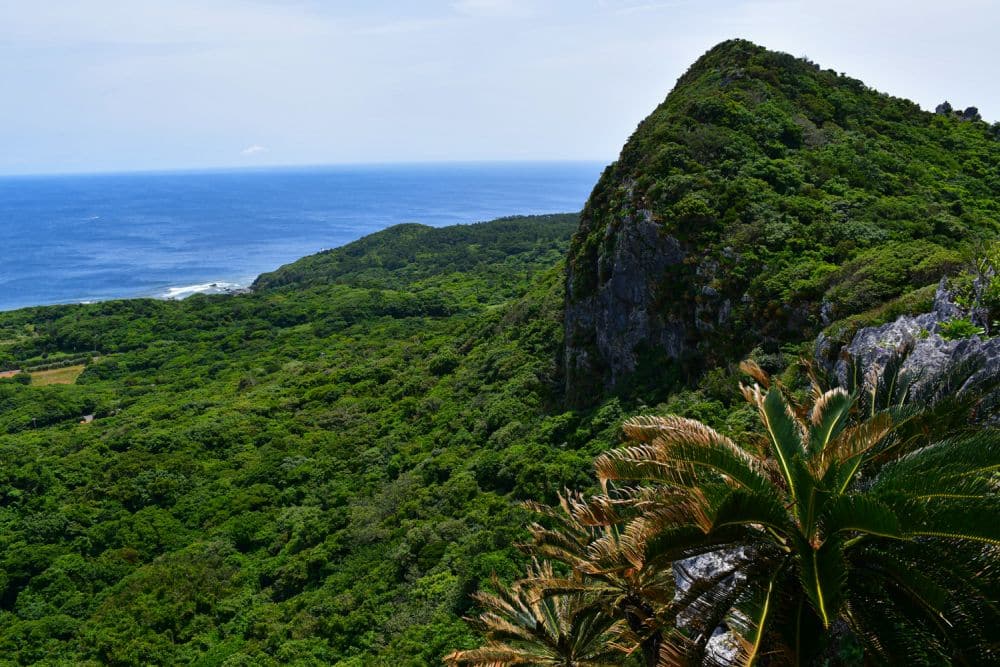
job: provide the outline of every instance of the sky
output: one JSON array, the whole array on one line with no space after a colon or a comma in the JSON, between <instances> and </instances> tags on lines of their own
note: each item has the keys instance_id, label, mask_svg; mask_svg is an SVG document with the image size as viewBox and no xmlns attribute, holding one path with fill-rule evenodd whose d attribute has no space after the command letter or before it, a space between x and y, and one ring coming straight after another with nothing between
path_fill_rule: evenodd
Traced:
<instances>
[{"instance_id":1,"label":"sky","mask_svg":"<svg viewBox=\"0 0 1000 667\"><path fill-rule=\"evenodd\" d=\"M994 74L1000 59L1000 1L982 0L792 2L777 0L0 0L0 174L48 173L313 164L497 160L613 160L639 121L661 102L685 68L716 43L736 36L803 57L930 108L947 98L955 107L977 106L988 121L1000 120L1000 90Z\"/></svg>"}]
</instances>

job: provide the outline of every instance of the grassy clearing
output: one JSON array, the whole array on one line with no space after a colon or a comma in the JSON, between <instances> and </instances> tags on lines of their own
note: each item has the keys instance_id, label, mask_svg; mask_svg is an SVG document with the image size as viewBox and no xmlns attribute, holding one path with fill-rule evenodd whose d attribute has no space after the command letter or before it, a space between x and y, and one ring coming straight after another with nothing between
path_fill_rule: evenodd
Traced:
<instances>
[{"instance_id":1,"label":"grassy clearing","mask_svg":"<svg viewBox=\"0 0 1000 667\"><path fill-rule=\"evenodd\" d=\"M36 386L44 386L58 384L74 384L76 380L86 367L83 364L60 368L33 372L31 374L31 385Z\"/></svg>"}]
</instances>

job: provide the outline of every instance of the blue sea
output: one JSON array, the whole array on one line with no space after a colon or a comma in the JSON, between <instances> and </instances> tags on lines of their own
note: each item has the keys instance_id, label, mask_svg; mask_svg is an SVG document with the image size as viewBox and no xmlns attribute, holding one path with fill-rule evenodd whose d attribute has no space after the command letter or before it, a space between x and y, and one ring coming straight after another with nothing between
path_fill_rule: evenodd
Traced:
<instances>
[{"instance_id":1,"label":"blue sea","mask_svg":"<svg viewBox=\"0 0 1000 667\"><path fill-rule=\"evenodd\" d=\"M580 211L604 164L574 163L497 163L323 167L0 178L0 311L32 305L82 302L140 296L179 298L198 292L212 292L249 284L257 275L308 254L344 244L397 223L415 222L436 226L482 221L508 215Z\"/></svg>"}]
</instances>

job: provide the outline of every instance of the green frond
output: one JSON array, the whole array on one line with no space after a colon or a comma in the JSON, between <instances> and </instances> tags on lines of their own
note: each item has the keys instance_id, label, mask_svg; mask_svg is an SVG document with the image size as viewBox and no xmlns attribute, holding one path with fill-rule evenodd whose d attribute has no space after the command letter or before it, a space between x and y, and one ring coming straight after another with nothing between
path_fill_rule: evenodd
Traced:
<instances>
[{"instance_id":1,"label":"green frond","mask_svg":"<svg viewBox=\"0 0 1000 667\"><path fill-rule=\"evenodd\" d=\"M837 496L828 501L821 516L820 523L823 532L828 535L840 532L848 533L857 532L885 537L903 539L905 535L900 525L899 519L891 507L868 495L862 494L849 494Z\"/></svg>"},{"instance_id":2,"label":"green frond","mask_svg":"<svg viewBox=\"0 0 1000 667\"><path fill-rule=\"evenodd\" d=\"M990 643L980 633L980 628L993 628L1000 625L1000 601L996 593L996 574L989 569L996 566L998 550L971 543L908 542L876 540L854 551L850 557L858 580L851 587L868 596L881 587L893 594L883 604L902 604L900 612L925 618L948 643L972 646L978 637L981 645Z\"/></svg>"},{"instance_id":3,"label":"green frond","mask_svg":"<svg viewBox=\"0 0 1000 667\"><path fill-rule=\"evenodd\" d=\"M937 476L944 486L960 479L983 478L1000 468L1000 430L985 428L976 433L957 438L941 440L908 452L881 467L875 479L873 488L887 490L894 487L904 487L912 480Z\"/></svg>"},{"instance_id":4,"label":"green frond","mask_svg":"<svg viewBox=\"0 0 1000 667\"><path fill-rule=\"evenodd\" d=\"M828 628L839 613L843 598L843 593L848 574L844 553L843 541L835 536L828 536L821 546L814 547L800 538L798 546L798 555L801 584L814 609L821 620L824 628Z\"/></svg>"},{"instance_id":5,"label":"green frond","mask_svg":"<svg viewBox=\"0 0 1000 667\"><path fill-rule=\"evenodd\" d=\"M727 489L725 493L708 495L700 508L699 525L706 534L723 527L735 525L750 526L767 526L784 535L789 534L795 530L784 507L773 494L754 493L743 489Z\"/></svg>"},{"instance_id":6,"label":"green frond","mask_svg":"<svg viewBox=\"0 0 1000 667\"><path fill-rule=\"evenodd\" d=\"M960 664L995 664L1000 657L994 629L1000 624L995 574L986 571L997 559L996 550L974 543L922 541L875 540L852 551L853 572L848 607L864 617L872 607L879 610L881 615L890 617L905 630L900 634L891 629L881 637L865 637L873 654L899 660L913 650L902 639L919 632L926 653L912 658L918 664L947 664L948 659ZM875 645L876 639L887 645L879 650ZM878 624L882 619L869 619L867 623Z\"/></svg>"},{"instance_id":7,"label":"green frond","mask_svg":"<svg viewBox=\"0 0 1000 667\"><path fill-rule=\"evenodd\" d=\"M885 596L873 595L850 600L847 615L852 630L866 648L874 664L932 667L949 664L947 653L935 635L924 626L913 622L905 616L899 614L893 607L884 605Z\"/></svg>"},{"instance_id":8,"label":"green frond","mask_svg":"<svg viewBox=\"0 0 1000 667\"><path fill-rule=\"evenodd\" d=\"M802 481L799 474L794 469L793 461L797 457L801 459L804 455L801 427L790 414L786 400L778 389L772 388L758 404L761 419L769 438L772 449L779 462L781 471L788 486L792 502L796 501L801 491Z\"/></svg>"},{"instance_id":9,"label":"green frond","mask_svg":"<svg viewBox=\"0 0 1000 667\"><path fill-rule=\"evenodd\" d=\"M811 420L808 442L808 449L811 458L824 451L828 445L847 425L850 412L855 400L842 388L837 388L826 392L816 399L812 407Z\"/></svg>"},{"instance_id":10,"label":"green frond","mask_svg":"<svg viewBox=\"0 0 1000 667\"><path fill-rule=\"evenodd\" d=\"M920 560L915 563L904 556L904 552L886 545L877 545L864 549L863 569L878 573L883 578L902 590L924 609L926 613L938 618L944 618L950 605L954 588L950 585L945 585L934 577L936 567Z\"/></svg>"},{"instance_id":11,"label":"green frond","mask_svg":"<svg viewBox=\"0 0 1000 667\"><path fill-rule=\"evenodd\" d=\"M764 639L773 610L776 605L775 594L781 572L780 568L769 580L763 599L757 612L749 622L753 627L753 637L748 639L749 646L742 662L747 667L753 667L761 657Z\"/></svg>"},{"instance_id":12,"label":"green frond","mask_svg":"<svg viewBox=\"0 0 1000 667\"><path fill-rule=\"evenodd\" d=\"M890 506L900 521L901 532L910 537L932 537L980 542L1000 547L1000 496L995 487L995 483L979 477L971 477L952 485L950 489L947 484L939 484L929 477L921 476L911 486L903 487L897 478L894 484L874 487L873 491L885 505Z\"/></svg>"}]
</instances>

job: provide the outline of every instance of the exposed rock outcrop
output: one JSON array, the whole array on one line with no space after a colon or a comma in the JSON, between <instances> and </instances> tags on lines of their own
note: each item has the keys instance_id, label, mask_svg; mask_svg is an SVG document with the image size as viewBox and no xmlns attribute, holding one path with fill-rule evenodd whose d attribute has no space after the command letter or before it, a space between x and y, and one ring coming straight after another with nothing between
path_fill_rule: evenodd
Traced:
<instances>
[{"instance_id":1,"label":"exposed rock outcrop","mask_svg":"<svg viewBox=\"0 0 1000 667\"><path fill-rule=\"evenodd\" d=\"M733 550L722 550L706 553L674 563L674 574L677 591L674 597L678 598L688 591L693 582L707 580L734 568L746 556L743 547ZM739 654L739 641L733 633L724 626L718 626L713 632L707 644L707 651L714 664L734 664ZM742 581L742 576L734 572L725 585L734 585ZM678 616L678 627L685 628L689 622L688 616L683 613Z\"/></svg>"},{"instance_id":2,"label":"exposed rock outcrop","mask_svg":"<svg viewBox=\"0 0 1000 667\"><path fill-rule=\"evenodd\" d=\"M951 371L965 366L977 369L965 382L966 387L981 383L1000 374L1000 338L985 338L976 335L957 340L948 340L941 336L941 325L957 319L967 319L973 322L981 321L983 314L974 308L964 307L955 302L954 296L947 288L946 280L942 279L936 293L933 308L930 312L914 316L901 316L894 321L880 326L863 328L856 332L850 342L839 350L832 349L830 341L822 334L817 340L815 356L817 361L843 385L847 383L852 360L859 368L883 367L892 355L903 346L911 346L912 350L902 369L918 375L912 390L917 397L941 383Z\"/></svg>"},{"instance_id":3,"label":"exposed rock outcrop","mask_svg":"<svg viewBox=\"0 0 1000 667\"><path fill-rule=\"evenodd\" d=\"M657 311L658 285L664 281L667 268L682 263L685 255L677 239L663 233L649 211L640 211L638 215L625 217L620 225L605 227L601 253L597 259L597 289L585 295L575 294L573 276L569 280L569 292L565 314L567 375L575 382L578 378L600 378L605 386L614 386L636 369L637 349L643 344L655 346L674 358L680 358L685 352L685 331L681 323L664 321Z\"/></svg>"}]
</instances>

